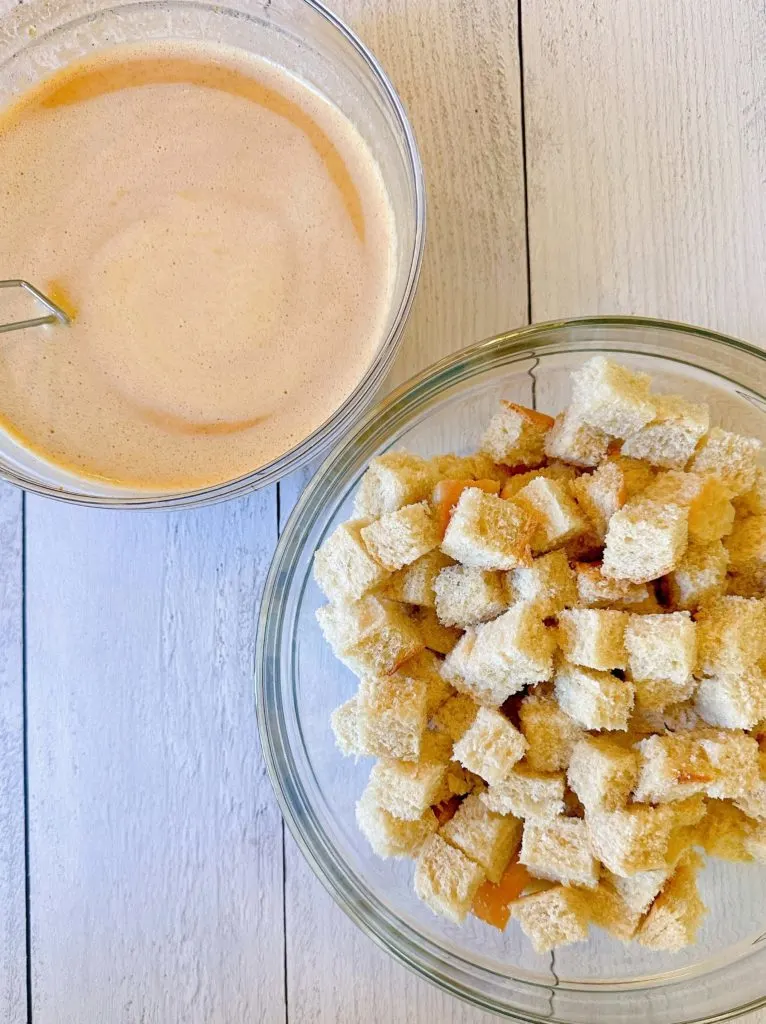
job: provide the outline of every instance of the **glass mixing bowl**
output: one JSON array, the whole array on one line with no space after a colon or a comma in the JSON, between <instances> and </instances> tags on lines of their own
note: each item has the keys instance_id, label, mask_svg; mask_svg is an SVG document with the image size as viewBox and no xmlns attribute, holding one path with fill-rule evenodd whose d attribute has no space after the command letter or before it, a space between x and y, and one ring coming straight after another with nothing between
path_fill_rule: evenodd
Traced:
<instances>
[{"instance_id":1,"label":"glass mixing bowl","mask_svg":"<svg viewBox=\"0 0 766 1024\"><path fill-rule=\"evenodd\" d=\"M230 482L185 493L154 492L110 486L72 474L38 457L0 431L0 476L29 490L80 504L137 508L165 508L201 505L239 495L273 482L323 452L352 426L374 395L395 357L416 288L424 244L425 198L422 169L414 137L401 102L380 65L357 37L317 0L229 0L225 3L207 3L196 0L59 0L32 0L0 18L0 108L44 77L97 48L146 41L203 41L237 49L280 65L321 93L349 119L367 144L379 166L390 199L396 237L395 268L388 311L376 355L352 393L336 411L308 437L274 461Z\"/></svg>"},{"instance_id":2,"label":"glass mixing bowl","mask_svg":"<svg viewBox=\"0 0 766 1024\"><path fill-rule=\"evenodd\" d=\"M589 942L561 948L552 955L536 955L513 921L503 934L470 917L461 928L433 915L412 892L412 862L376 859L356 827L353 807L366 782L371 763L344 758L335 747L329 723L331 711L355 692L357 680L331 653L322 638L313 613L325 601L311 575L312 554L337 524L351 515L352 496L371 457L400 446L425 456L443 452L472 453L500 397L554 412L569 400L568 373L598 352L653 374L657 388L709 402L716 423L766 440L766 354L742 342L699 329L651 320L598 318L533 326L493 338L441 361L394 392L338 445L304 492L282 536L267 582L260 614L256 668L258 721L270 774L287 823L317 876L348 915L383 948L422 976L475 1005L516 1020L535 1021L676 1024L727 1019L766 1003L766 867L710 861L701 878L702 895L709 909L697 947L672 956L622 944L593 928Z\"/></svg>"}]
</instances>

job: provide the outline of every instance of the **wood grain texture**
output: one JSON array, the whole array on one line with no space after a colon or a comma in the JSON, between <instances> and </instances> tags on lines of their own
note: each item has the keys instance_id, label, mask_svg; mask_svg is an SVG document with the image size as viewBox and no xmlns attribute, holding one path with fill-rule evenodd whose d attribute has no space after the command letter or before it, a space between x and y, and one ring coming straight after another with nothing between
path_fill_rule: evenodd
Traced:
<instances>
[{"instance_id":1,"label":"wood grain texture","mask_svg":"<svg viewBox=\"0 0 766 1024\"><path fill-rule=\"evenodd\" d=\"M7 485L0 485L0 1023L5 1024L22 1024L27 1015L26 972L25 820L24 799L23 705L22 594L22 545L23 517L21 492Z\"/></svg>"},{"instance_id":2,"label":"wood grain texture","mask_svg":"<svg viewBox=\"0 0 766 1024\"><path fill-rule=\"evenodd\" d=\"M186 1024L276 1024L284 1019L281 823L258 751L252 683L255 615L262 582L276 535L275 495L270 490L226 505L176 514L96 513L29 498L27 521L27 671L29 720L30 860L33 1014L34 1024L131 1024L182 1021Z\"/></svg>"}]
</instances>

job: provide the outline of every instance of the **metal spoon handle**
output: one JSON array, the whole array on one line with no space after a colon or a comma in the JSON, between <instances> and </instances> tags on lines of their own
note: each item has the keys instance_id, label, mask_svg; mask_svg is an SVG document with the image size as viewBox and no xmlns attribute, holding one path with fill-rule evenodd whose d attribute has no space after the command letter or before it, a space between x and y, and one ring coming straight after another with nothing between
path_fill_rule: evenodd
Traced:
<instances>
[{"instance_id":1,"label":"metal spoon handle","mask_svg":"<svg viewBox=\"0 0 766 1024\"><path fill-rule=\"evenodd\" d=\"M7 323L0 323L0 333L13 331L55 323L70 324L70 318L62 309L49 298L28 282L20 279L10 279L8 280L0 280L0 289L9 288L19 288L27 292L38 302L48 310L48 314L40 317Z\"/></svg>"}]
</instances>

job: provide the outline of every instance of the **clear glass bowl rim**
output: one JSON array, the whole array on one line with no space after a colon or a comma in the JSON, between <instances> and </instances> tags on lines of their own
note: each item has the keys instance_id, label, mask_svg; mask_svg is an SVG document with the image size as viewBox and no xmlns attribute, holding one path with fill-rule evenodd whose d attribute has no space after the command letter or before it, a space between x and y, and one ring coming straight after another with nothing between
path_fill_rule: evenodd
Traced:
<instances>
[{"instance_id":1,"label":"clear glass bowl rim","mask_svg":"<svg viewBox=\"0 0 766 1024\"><path fill-rule=\"evenodd\" d=\"M320 883L352 921L379 946L413 972L473 1006L522 1023L570 1024L566 1018L514 1007L477 990L471 982L476 966L418 934L380 903L337 857L308 801L294 763L282 711L283 690L288 700L295 697L293 681L281 686L282 630L292 583L310 526L343 480L347 466L361 448L375 446L410 417L411 412L454 385L481 372L545 352L610 350L603 342L575 343L549 336L573 329L646 329L679 333L718 349L737 351L766 365L766 351L732 336L679 322L634 316L596 316L548 321L500 333L439 360L398 387L373 407L330 453L302 493L280 537L265 584L258 617L254 682L257 721L264 758L277 801L292 835ZM692 967L664 976L658 984L649 977L635 983L617 982L589 983L559 982L556 987L526 978L498 976L519 986L519 991L558 992L597 1003L600 994L615 996L657 987L664 990L698 976L700 972ZM703 1024L731 1020L766 1005L766 994L747 1003L708 1015L685 1018L677 1024ZM664 358L651 343L637 342L634 349L617 347L613 350ZM707 972L725 968L732 958L723 955L706 960ZM766 412L766 395L750 389ZM677 363L685 361L671 350L665 357ZM718 369L714 371L720 380L731 380Z\"/></svg>"},{"instance_id":2,"label":"clear glass bowl rim","mask_svg":"<svg viewBox=\"0 0 766 1024\"><path fill-rule=\"evenodd\" d=\"M102 496L85 494L38 482L8 467L0 465L0 478L31 492L69 503L89 507L142 510L164 510L200 507L241 496L274 483L324 452L344 435L363 414L388 372L399 347L417 289L425 243L426 221L426 194L423 168L413 129L399 95L374 54L348 26L319 0L298 0L317 13L357 52L385 99L404 138L414 194L413 218L414 237L406 283L390 329L373 361L353 391L328 419L294 447L268 464L231 481L190 491L160 495ZM50 34L84 24L109 11L158 6L196 9L218 16L231 15L241 19L258 20L237 7L195 0L139 0L135 2L103 6L70 20L61 19L61 5L50 12L55 16L50 27L29 40L28 46L38 45ZM0 75L7 63L28 47L16 47L0 63ZM39 22L45 22L46 6L41 4Z\"/></svg>"}]
</instances>

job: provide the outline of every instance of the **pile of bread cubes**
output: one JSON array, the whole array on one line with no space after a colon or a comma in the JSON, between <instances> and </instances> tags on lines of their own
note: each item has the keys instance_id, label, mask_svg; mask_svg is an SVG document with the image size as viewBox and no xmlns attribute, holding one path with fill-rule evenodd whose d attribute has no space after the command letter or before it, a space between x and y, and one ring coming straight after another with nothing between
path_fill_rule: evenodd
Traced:
<instances>
[{"instance_id":1,"label":"pile of bread cubes","mask_svg":"<svg viewBox=\"0 0 766 1024\"><path fill-rule=\"evenodd\" d=\"M708 408L679 396L652 393L648 375L596 356L572 375L572 404L556 418L503 401L475 455L430 458L396 450L371 461L356 495L354 517L335 530L315 554L314 576L329 600L316 615L333 652L360 678L358 692L334 712L331 725L344 755L377 757L356 809L359 827L380 857L414 857L414 891L432 910L457 923L495 896L539 952L587 937L590 923L654 949L677 950L693 943L705 910L696 884L704 853L736 861L766 861L766 474L759 464L760 441L710 426ZM502 885L510 870L525 878L520 893Z\"/></svg>"}]
</instances>

